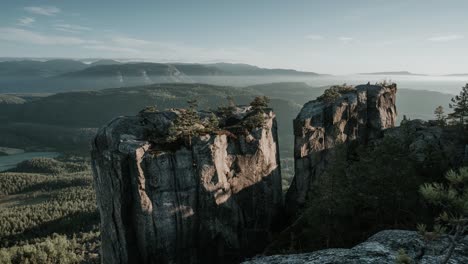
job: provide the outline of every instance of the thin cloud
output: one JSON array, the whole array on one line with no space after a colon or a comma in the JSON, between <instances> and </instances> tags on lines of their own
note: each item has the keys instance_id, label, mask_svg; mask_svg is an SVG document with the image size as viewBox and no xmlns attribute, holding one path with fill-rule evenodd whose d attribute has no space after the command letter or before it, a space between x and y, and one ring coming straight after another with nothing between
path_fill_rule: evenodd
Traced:
<instances>
[{"instance_id":1,"label":"thin cloud","mask_svg":"<svg viewBox=\"0 0 468 264\"><path fill-rule=\"evenodd\" d=\"M82 48L88 49L102 51L109 52L126 53L130 53L135 54L139 53L139 51L135 49L124 47L120 47L101 45L86 45Z\"/></svg>"},{"instance_id":2,"label":"thin cloud","mask_svg":"<svg viewBox=\"0 0 468 264\"><path fill-rule=\"evenodd\" d=\"M70 33L79 33L83 31L88 31L92 30L91 28L77 25L65 24L57 24L53 27L57 30Z\"/></svg>"},{"instance_id":3,"label":"thin cloud","mask_svg":"<svg viewBox=\"0 0 468 264\"><path fill-rule=\"evenodd\" d=\"M463 35L453 34L449 35L444 35L432 37L428 39L429 41L436 42L446 42L458 40L463 39L464 37Z\"/></svg>"},{"instance_id":4,"label":"thin cloud","mask_svg":"<svg viewBox=\"0 0 468 264\"><path fill-rule=\"evenodd\" d=\"M115 37L111 39L113 40L111 41L118 45L124 46L135 47L139 47L151 44L151 42L146 40L139 39L126 37Z\"/></svg>"},{"instance_id":5,"label":"thin cloud","mask_svg":"<svg viewBox=\"0 0 468 264\"><path fill-rule=\"evenodd\" d=\"M26 10L28 12L39 15L49 16L53 16L61 12L62 11L58 8L54 6L41 6L43 7L37 6L28 6L30 7L25 7L24 10Z\"/></svg>"},{"instance_id":6,"label":"thin cloud","mask_svg":"<svg viewBox=\"0 0 468 264\"><path fill-rule=\"evenodd\" d=\"M349 42L353 40L353 38L352 37L348 37L342 36L344 37L340 37L337 39L343 42Z\"/></svg>"},{"instance_id":7,"label":"thin cloud","mask_svg":"<svg viewBox=\"0 0 468 264\"><path fill-rule=\"evenodd\" d=\"M80 38L52 35L47 35L23 29L7 27L0 27L0 38L1 40L26 43L40 45L78 45L87 43L87 41Z\"/></svg>"},{"instance_id":8,"label":"thin cloud","mask_svg":"<svg viewBox=\"0 0 468 264\"><path fill-rule=\"evenodd\" d=\"M35 18L31 17L23 17L19 19L18 18L18 22L17 24L21 26L29 26L33 23L35 22Z\"/></svg>"},{"instance_id":9,"label":"thin cloud","mask_svg":"<svg viewBox=\"0 0 468 264\"><path fill-rule=\"evenodd\" d=\"M308 35L304 38L311 40L322 40L325 38L321 35Z\"/></svg>"}]
</instances>

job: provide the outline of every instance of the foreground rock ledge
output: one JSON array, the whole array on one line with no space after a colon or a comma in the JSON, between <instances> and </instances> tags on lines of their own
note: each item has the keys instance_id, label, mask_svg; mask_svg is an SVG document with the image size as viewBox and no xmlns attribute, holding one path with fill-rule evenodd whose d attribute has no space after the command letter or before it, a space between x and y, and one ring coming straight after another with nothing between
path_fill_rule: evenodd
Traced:
<instances>
[{"instance_id":1,"label":"foreground rock ledge","mask_svg":"<svg viewBox=\"0 0 468 264\"><path fill-rule=\"evenodd\" d=\"M377 233L366 241L350 249L327 249L304 254L278 255L266 257L260 257L244 262L246 264L331 264L341 263L352 264L395 264L399 249L404 249L407 255L411 257L416 263L427 264L439 264L444 257L448 247L449 241L447 237L438 239L425 243L422 238L418 233L413 231L393 230L388 230ZM456 248L449 262L453 264L461 264L468 263L468 235Z\"/></svg>"},{"instance_id":2,"label":"foreground rock ledge","mask_svg":"<svg viewBox=\"0 0 468 264\"><path fill-rule=\"evenodd\" d=\"M275 114L269 110L264 114L266 121L265 126L231 136L210 134L194 138L190 148L181 146L170 151L148 141L148 135L164 136L177 114L177 110L161 112L144 113L134 117L119 117L100 130L94 140L92 154L98 205L101 216L102 263L214 263L223 260L239 261L245 256L252 256L262 250L271 239L270 231L282 205L281 180ZM249 113L250 107L238 108L229 122L238 122Z\"/></svg>"}]
</instances>

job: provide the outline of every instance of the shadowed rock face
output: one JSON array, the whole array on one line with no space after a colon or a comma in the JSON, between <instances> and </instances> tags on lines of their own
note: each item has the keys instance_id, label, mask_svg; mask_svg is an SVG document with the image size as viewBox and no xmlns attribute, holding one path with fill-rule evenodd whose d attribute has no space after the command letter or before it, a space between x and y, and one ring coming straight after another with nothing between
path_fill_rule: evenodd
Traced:
<instances>
[{"instance_id":1,"label":"shadowed rock face","mask_svg":"<svg viewBox=\"0 0 468 264\"><path fill-rule=\"evenodd\" d=\"M354 90L346 92L336 99L330 102L318 100L314 100L306 103L294 121L294 128L295 144L294 148L295 168L295 176L286 196L286 203L289 209L293 213L305 203L311 182L323 173L328 162L328 150L332 149L338 144L354 141L364 144L373 139L380 138L385 129L395 126L397 114L395 103L397 89L395 85L385 87L377 85L359 85Z\"/></svg>"},{"instance_id":2,"label":"shadowed rock face","mask_svg":"<svg viewBox=\"0 0 468 264\"><path fill-rule=\"evenodd\" d=\"M265 114L266 122L264 127L241 133L235 133L235 137L224 135L204 135L192 139L192 147L180 146L170 151L148 141L148 134L164 136L178 113L174 111L145 113L135 117L121 117L114 120L99 131L93 143L92 155L98 204L101 216L102 263L213 263L221 259L233 261L260 252L270 240L270 229L282 206L281 180L275 114L269 110ZM236 118L240 120L249 113L249 108L237 108Z\"/></svg>"}]
</instances>

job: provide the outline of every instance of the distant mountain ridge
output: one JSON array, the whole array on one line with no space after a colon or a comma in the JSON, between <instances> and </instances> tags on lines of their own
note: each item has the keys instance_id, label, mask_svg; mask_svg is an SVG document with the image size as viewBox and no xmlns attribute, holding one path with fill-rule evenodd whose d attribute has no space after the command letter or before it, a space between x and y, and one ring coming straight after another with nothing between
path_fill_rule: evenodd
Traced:
<instances>
[{"instance_id":1,"label":"distant mountain ridge","mask_svg":"<svg viewBox=\"0 0 468 264\"><path fill-rule=\"evenodd\" d=\"M24 60L6 61L0 62L0 77L5 76L12 77L10 76L33 77L48 77L55 76L69 72L85 69L88 65L82 62L74 60L62 59L55 59L53 60L44 61L28 60Z\"/></svg>"},{"instance_id":2,"label":"distant mountain ridge","mask_svg":"<svg viewBox=\"0 0 468 264\"><path fill-rule=\"evenodd\" d=\"M269 76L274 75L297 76L319 76L320 74L313 72L298 71L290 69L268 69L246 64L232 64L226 63L204 64L164 63L134 62L132 63L124 63L108 65L93 65L80 71L64 74L67 76L81 76L79 77L91 76L95 77L102 76L111 76L117 74L125 76L138 76L144 74L151 76L181 75L190 76L240 76L244 75L249 76Z\"/></svg>"},{"instance_id":3,"label":"distant mountain ridge","mask_svg":"<svg viewBox=\"0 0 468 264\"><path fill-rule=\"evenodd\" d=\"M456 74L449 74L443 76L459 77L464 77L468 76L468 73L460 73Z\"/></svg>"},{"instance_id":4,"label":"distant mountain ridge","mask_svg":"<svg viewBox=\"0 0 468 264\"><path fill-rule=\"evenodd\" d=\"M380 72L362 73L358 73L361 75L399 75L418 76L427 76L424 74L420 74L412 73L408 71L390 71L386 72Z\"/></svg>"},{"instance_id":5,"label":"distant mountain ridge","mask_svg":"<svg viewBox=\"0 0 468 264\"><path fill-rule=\"evenodd\" d=\"M242 75L255 76L285 75L288 76L316 76L321 75L314 72L299 71L291 69L268 69L246 64L215 63L209 64L169 63L137 62L131 62L123 63L115 60L107 59L97 60L87 64L82 61L69 59L56 59L43 61L28 59L23 60L14 59L7 61L0 61L0 76L45 77L72 76L89 77L107 77L116 75L129 76L138 76L142 75L155 76L177 76L181 75L190 76L199 76L203 75L210 76L222 75L229 76L238 76Z\"/></svg>"},{"instance_id":6,"label":"distant mountain ridge","mask_svg":"<svg viewBox=\"0 0 468 264\"><path fill-rule=\"evenodd\" d=\"M124 62L108 59L90 59L74 60L70 59L36 60L32 59L22 60L13 58L8 61L0 61L0 93L22 93L26 92L39 93L48 93L84 90L93 90L116 87L128 87L158 83L203 83L228 84L227 78L236 78L235 82L244 82L249 78L237 78L239 77L268 78L273 77L277 78L316 77L323 75L312 72L299 71L288 69L268 69L246 64L212 63L208 64L176 63L132 62Z\"/></svg>"}]
</instances>

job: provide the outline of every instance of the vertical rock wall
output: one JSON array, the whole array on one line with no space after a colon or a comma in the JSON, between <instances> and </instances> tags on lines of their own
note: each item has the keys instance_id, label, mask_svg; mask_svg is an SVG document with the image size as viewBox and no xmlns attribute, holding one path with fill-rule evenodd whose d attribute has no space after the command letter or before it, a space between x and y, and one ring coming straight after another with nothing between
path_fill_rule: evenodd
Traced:
<instances>
[{"instance_id":1,"label":"vertical rock wall","mask_svg":"<svg viewBox=\"0 0 468 264\"><path fill-rule=\"evenodd\" d=\"M370 140L381 137L384 130L395 126L397 114L396 107L396 85L385 86L373 85L361 85L352 90L344 93L338 98L332 101L316 100L306 103L294 121L294 128L295 144L294 148L295 168L295 176L286 196L286 206L293 213L305 203L312 182L323 173L328 161L328 150L333 149L336 145L353 141L365 144Z\"/></svg>"},{"instance_id":2,"label":"vertical rock wall","mask_svg":"<svg viewBox=\"0 0 468 264\"><path fill-rule=\"evenodd\" d=\"M264 127L237 134L208 134L193 138L191 147L180 146L170 151L148 141L148 134L167 135L169 127L176 115L175 111L147 113L136 117L121 117L114 120L99 131L93 143L92 153L98 204L101 215L102 263L215 263L221 260L235 260L260 252L271 239L271 230L282 205L281 178L275 115L270 111L264 114L266 121ZM238 109L238 120L250 112L248 108Z\"/></svg>"}]
</instances>

